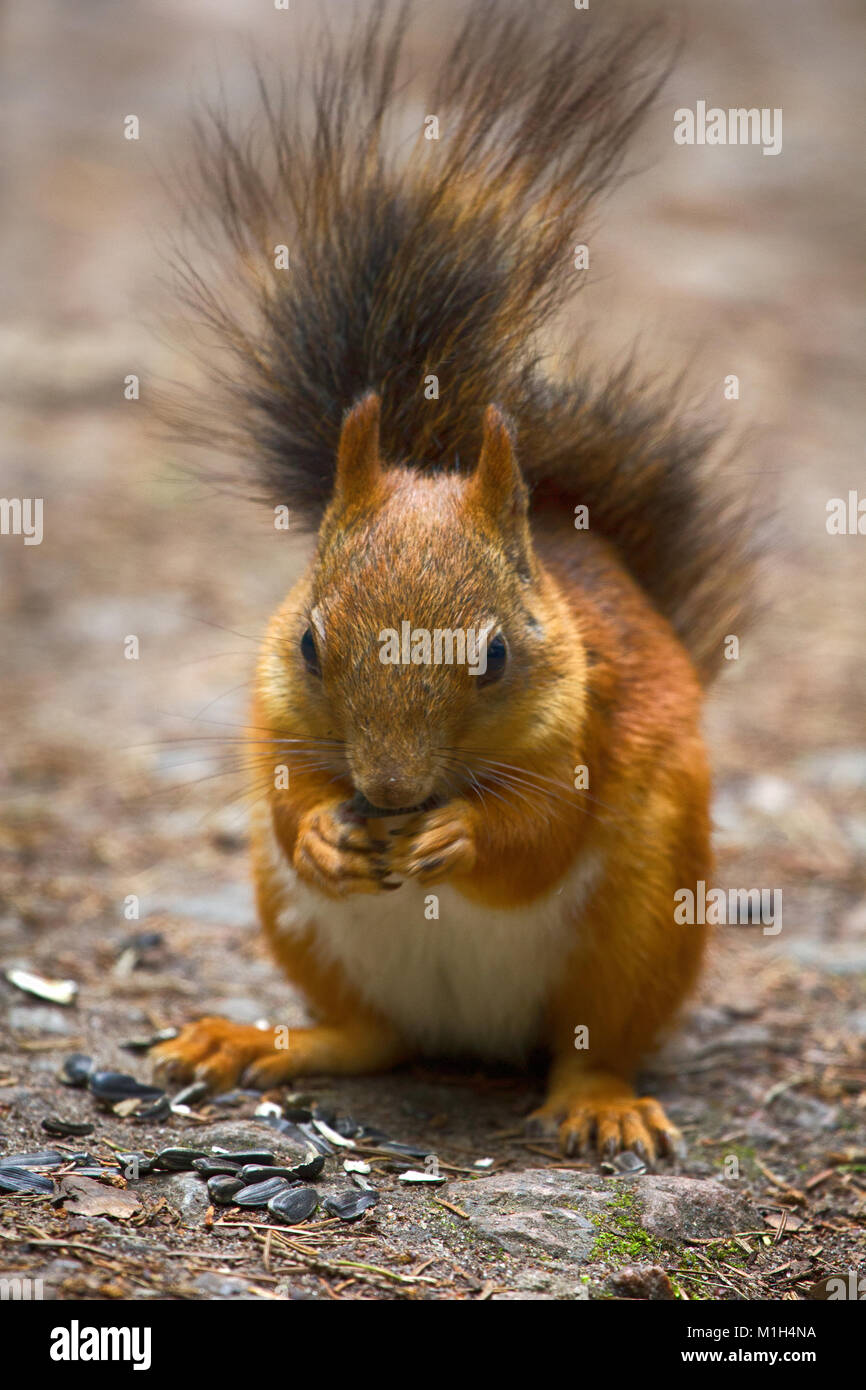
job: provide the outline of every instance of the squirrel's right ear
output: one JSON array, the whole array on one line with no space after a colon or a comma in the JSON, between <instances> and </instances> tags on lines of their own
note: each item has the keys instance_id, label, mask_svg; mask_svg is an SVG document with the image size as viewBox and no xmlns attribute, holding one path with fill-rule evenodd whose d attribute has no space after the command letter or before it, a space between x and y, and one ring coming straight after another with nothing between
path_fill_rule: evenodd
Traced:
<instances>
[{"instance_id":1,"label":"squirrel's right ear","mask_svg":"<svg viewBox=\"0 0 866 1390\"><path fill-rule=\"evenodd\" d=\"M482 448L476 469L471 479L470 486L472 496L488 513L506 527L526 517L528 497L515 452L513 425L507 416L495 405L489 405L484 415Z\"/></svg>"},{"instance_id":2,"label":"squirrel's right ear","mask_svg":"<svg viewBox=\"0 0 866 1390\"><path fill-rule=\"evenodd\" d=\"M335 482L335 494L345 506L363 499L375 485L381 473L379 454L379 428L381 401L376 392L370 392L347 413L343 421L338 449Z\"/></svg>"}]
</instances>

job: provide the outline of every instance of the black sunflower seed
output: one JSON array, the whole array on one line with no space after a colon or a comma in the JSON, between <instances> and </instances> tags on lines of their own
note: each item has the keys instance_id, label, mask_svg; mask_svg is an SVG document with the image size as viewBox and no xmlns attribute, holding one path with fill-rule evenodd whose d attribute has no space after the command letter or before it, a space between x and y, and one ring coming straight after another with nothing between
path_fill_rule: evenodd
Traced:
<instances>
[{"instance_id":1,"label":"black sunflower seed","mask_svg":"<svg viewBox=\"0 0 866 1390\"><path fill-rule=\"evenodd\" d=\"M323 1200L323 1207L328 1213L345 1221L352 1221L359 1217L368 1209L378 1203L378 1193L368 1190L350 1191L327 1197Z\"/></svg>"},{"instance_id":2,"label":"black sunflower seed","mask_svg":"<svg viewBox=\"0 0 866 1390\"><path fill-rule=\"evenodd\" d=\"M325 1161L324 1156L315 1154L311 1151L308 1159L293 1165L283 1166L279 1165L267 1166L252 1164L244 1165L242 1175L249 1184L266 1180L270 1177L280 1177L290 1181L296 1181L317 1177L322 1171Z\"/></svg>"},{"instance_id":3,"label":"black sunflower seed","mask_svg":"<svg viewBox=\"0 0 866 1390\"><path fill-rule=\"evenodd\" d=\"M207 1184L209 1196L214 1203L221 1205L228 1205L233 1201L235 1194L241 1191L244 1186L243 1180L228 1174L219 1174L210 1177Z\"/></svg>"},{"instance_id":4,"label":"black sunflower seed","mask_svg":"<svg viewBox=\"0 0 866 1390\"><path fill-rule=\"evenodd\" d=\"M185 1105L190 1106L201 1100L208 1095L210 1089L206 1081L196 1081L177 1093L172 1100L172 1105Z\"/></svg>"},{"instance_id":5,"label":"black sunflower seed","mask_svg":"<svg viewBox=\"0 0 866 1390\"><path fill-rule=\"evenodd\" d=\"M263 1150L231 1151L214 1145L208 1157L225 1158L241 1167L247 1164L272 1165L275 1160L274 1152Z\"/></svg>"},{"instance_id":6,"label":"black sunflower seed","mask_svg":"<svg viewBox=\"0 0 866 1390\"><path fill-rule=\"evenodd\" d=\"M94 1067L93 1059L82 1053L73 1053L66 1057L62 1065L62 1071L59 1079L63 1084L75 1087L83 1087L87 1085L89 1077Z\"/></svg>"},{"instance_id":7,"label":"black sunflower seed","mask_svg":"<svg viewBox=\"0 0 866 1390\"><path fill-rule=\"evenodd\" d=\"M108 1071L92 1071L88 1078L89 1089L100 1102L112 1104L128 1099L137 1098L146 1101L158 1101L164 1094L161 1088L142 1083L130 1075Z\"/></svg>"},{"instance_id":8,"label":"black sunflower seed","mask_svg":"<svg viewBox=\"0 0 866 1390\"><path fill-rule=\"evenodd\" d=\"M179 1171L192 1171L196 1160L209 1157L205 1150L182 1147L168 1147L158 1152L154 1162L157 1169Z\"/></svg>"},{"instance_id":9,"label":"black sunflower seed","mask_svg":"<svg viewBox=\"0 0 866 1390\"><path fill-rule=\"evenodd\" d=\"M41 1127L48 1134L58 1137L69 1137L76 1136L81 1137L91 1134L94 1129L93 1124L86 1122L79 1122L68 1120L58 1116L50 1116L43 1120Z\"/></svg>"},{"instance_id":10,"label":"black sunflower seed","mask_svg":"<svg viewBox=\"0 0 866 1390\"><path fill-rule=\"evenodd\" d=\"M288 1189L288 1184L284 1178L272 1178L268 1180L250 1185L243 1186L234 1196L233 1200L238 1206L253 1207L265 1207L273 1197Z\"/></svg>"},{"instance_id":11,"label":"black sunflower seed","mask_svg":"<svg viewBox=\"0 0 866 1390\"><path fill-rule=\"evenodd\" d=\"M171 1112L171 1104L167 1095L161 1094L154 1100L150 1102L141 1100L130 1117L137 1123L155 1120L161 1120L167 1118Z\"/></svg>"},{"instance_id":12,"label":"black sunflower seed","mask_svg":"<svg viewBox=\"0 0 866 1390\"><path fill-rule=\"evenodd\" d=\"M173 1040L178 1034L178 1030L174 1028L166 1028L148 1036L128 1039L120 1043L120 1046L126 1050L137 1053L147 1052L153 1047L162 1042Z\"/></svg>"},{"instance_id":13,"label":"black sunflower seed","mask_svg":"<svg viewBox=\"0 0 866 1390\"><path fill-rule=\"evenodd\" d=\"M334 1155L335 1150L331 1143L326 1139L311 1124L301 1123L295 1127L304 1141L313 1147L315 1151L326 1156Z\"/></svg>"},{"instance_id":14,"label":"black sunflower seed","mask_svg":"<svg viewBox=\"0 0 866 1390\"><path fill-rule=\"evenodd\" d=\"M295 1124L302 1123L309 1123L312 1119L312 1110L308 1107L301 1105L290 1105L288 1104L283 1106L283 1115L286 1120Z\"/></svg>"},{"instance_id":15,"label":"black sunflower seed","mask_svg":"<svg viewBox=\"0 0 866 1390\"><path fill-rule=\"evenodd\" d=\"M52 1193L54 1189L53 1182L48 1176L30 1171L24 1168L10 1167L2 1167L0 1171L0 1191L12 1193Z\"/></svg>"},{"instance_id":16,"label":"black sunflower seed","mask_svg":"<svg viewBox=\"0 0 866 1390\"><path fill-rule=\"evenodd\" d=\"M284 1224L291 1225L299 1224L309 1218L316 1210L319 1200L317 1191L310 1187L289 1188L271 1198L267 1204L267 1209L271 1215Z\"/></svg>"},{"instance_id":17,"label":"black sunflower seed","mask_svg":"<svg viewBox=\"0 0 866 1390\"><path fill-rule=\"evenodd\" d=\"M401 1143L391 1140L378 1138L369 1142L371 1147L374 1147L382 1151L412 1158L426 1158L430 1149Z\"/></svg>"},{"instance_id":18,"label":"black sunflower seed","mask_svg":"<svg viewBox=\"0 0 866 1390\"><path fill-rule=\"evenodd\" d=\"M191 1167L205 1178L221 1175L240 1176L240 1165L233 1161L208 1155L194 1160Z\"/></svg>"},{"instance_id":19,"label":"black sunflower seed","mask_svg":"<svg viewBox=\"0 0 866 1390\"><path fill-rule=\"evenodd\" d=\"M68 1161L67 1156L57 1151L50 1150L21 1153L14 1153L0 1157L0 1169L12 1168L23 1169L56 1168L61 1166Z\"/></svg>"}]
</instances>

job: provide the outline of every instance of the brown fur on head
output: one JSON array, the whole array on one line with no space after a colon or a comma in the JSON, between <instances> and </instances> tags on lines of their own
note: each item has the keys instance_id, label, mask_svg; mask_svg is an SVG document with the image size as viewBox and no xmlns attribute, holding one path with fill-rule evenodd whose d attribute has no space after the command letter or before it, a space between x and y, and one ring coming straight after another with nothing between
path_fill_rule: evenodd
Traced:
<instances>
[{"instance_id":1,"label":"brown fur on head","mask_svg":"<svg viewBox=\"0 0 866 1390\"><path fill-rule=\"evenodd\" d=\"M347 416L342 429L333 499L323 519L314 567L277 616L264 659L267 717L274 726L339 743L345 776L370 806L395 810L446 799L465 787L473 752L496 755L538 733L531 706L560 679L547 587L534 555L527 516L527 493L516 459L510 425L493 405L486 410L481 454L474 473L423 474L410 467L384 465L378 450L379 397L369 394ZM440 664L424 659L416 664L381 660L388 633L397 634L401 648L404 626L429 634L435 658L435 632L487 634L482 674L470 635L466 658L448 661L449 639L443 641Z\"/></svg>"}]
</instances>

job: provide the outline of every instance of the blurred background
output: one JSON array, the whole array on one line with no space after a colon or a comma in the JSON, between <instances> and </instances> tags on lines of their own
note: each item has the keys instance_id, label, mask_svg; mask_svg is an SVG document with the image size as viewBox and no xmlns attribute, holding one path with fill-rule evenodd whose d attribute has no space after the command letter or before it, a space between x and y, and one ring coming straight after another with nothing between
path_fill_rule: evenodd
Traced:
<instances>
[{"instance_id":1,"label":"blurred background","mask_svg":"<svg viewBox=\"0 0 866 1390\"><path fill-rule=\"evenodd\" d=\"M0 943L5 959L80 981L85 1012L77 1019L24 999L2 984L7 1044L92 1028L129 1030L130 1017L165 1023L216 1010L244 1020L285 1008L286 991L257 943L247 873L242 787L231 775L258 637L298 569L300 548L273 527L271 513L187 482L148 422L155 381L183 374L182 359L152 325L174 306L164 284L164 250L179 216L165 184L185 156L190 108L222 80L229 106L242 114L251 104L250 43L297 70L323 16L342 27L352 6L295 0L285 13L266 0L5 1L0 106L3 195L0 361L4 495L44 497L44 543L0 539L4 812ZM775 938L747 928L721 934L697 1032L753 1015L796 1056L841 1058L866 1028L866 1011L852 987L866 969L866 662L866 536L828 536L826 500L866 488L863 460L863 54L866 14L857 0L691 0L662 7L685 24L686 50L634 151L636 175L612 194L592 238L592 281L576 302L569 330L604 361L639 339L646 366L672 372L690 362L707 411L745 439L732 468L761 477L785 528L766 619L744 642L711 696L706 721L717 776L718 880L725 884L783 889L785 930ZM756 147L677 147L672 140L673 110L696 103L783 108L783 153L767 158ZM149 972L117 973L117 944L136 927L122 916L128 894L140 897L142 924L169 943ZM422 75L452 31L462 4L421 5L407 58ZM603 6L627 26L646 8L636 2ZM123 399L127 374L141 377L141 400ZM724 377L740 377L740 400L724 400ZM122 138L126 115L139 116L140 140ZM139 637L139 660L124 659L126 636ZM407 97L424 110L424 81L416 80ZM568 0L552 1L538 12L572 10Z\"/></svg>"}]
</instances>

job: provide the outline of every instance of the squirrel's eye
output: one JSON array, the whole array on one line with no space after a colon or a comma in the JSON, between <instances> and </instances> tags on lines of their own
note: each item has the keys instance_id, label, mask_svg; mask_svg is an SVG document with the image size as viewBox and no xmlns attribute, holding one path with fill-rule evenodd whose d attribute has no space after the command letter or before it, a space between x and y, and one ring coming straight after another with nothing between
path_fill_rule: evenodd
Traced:
<instances>
[{"instance_id":1,"label":"squirrel's eye","mask_svg":"<svg viewBox=\"0 0 866 1390\"><path fill-rule=\"evenodd\" d=\"M318 655L315 642L311 628L307 627L303 634L300 644L300 651L308 671L313 675L320 676L321 672Z\"/></svg>"},{"instance_id":2,"label":"squirrel's eye","mask_svg":"<svg viewBox=\"0 0 866 1390\"><path fill-rule=\"evenodd\" d=\"M486 662L486 670L479 675L479 683L483 685L497 681L505 673L508 657L508 650L506 641L502 633L497 633L489 641L487 645Z\"/></svg>"}]
</instances>

